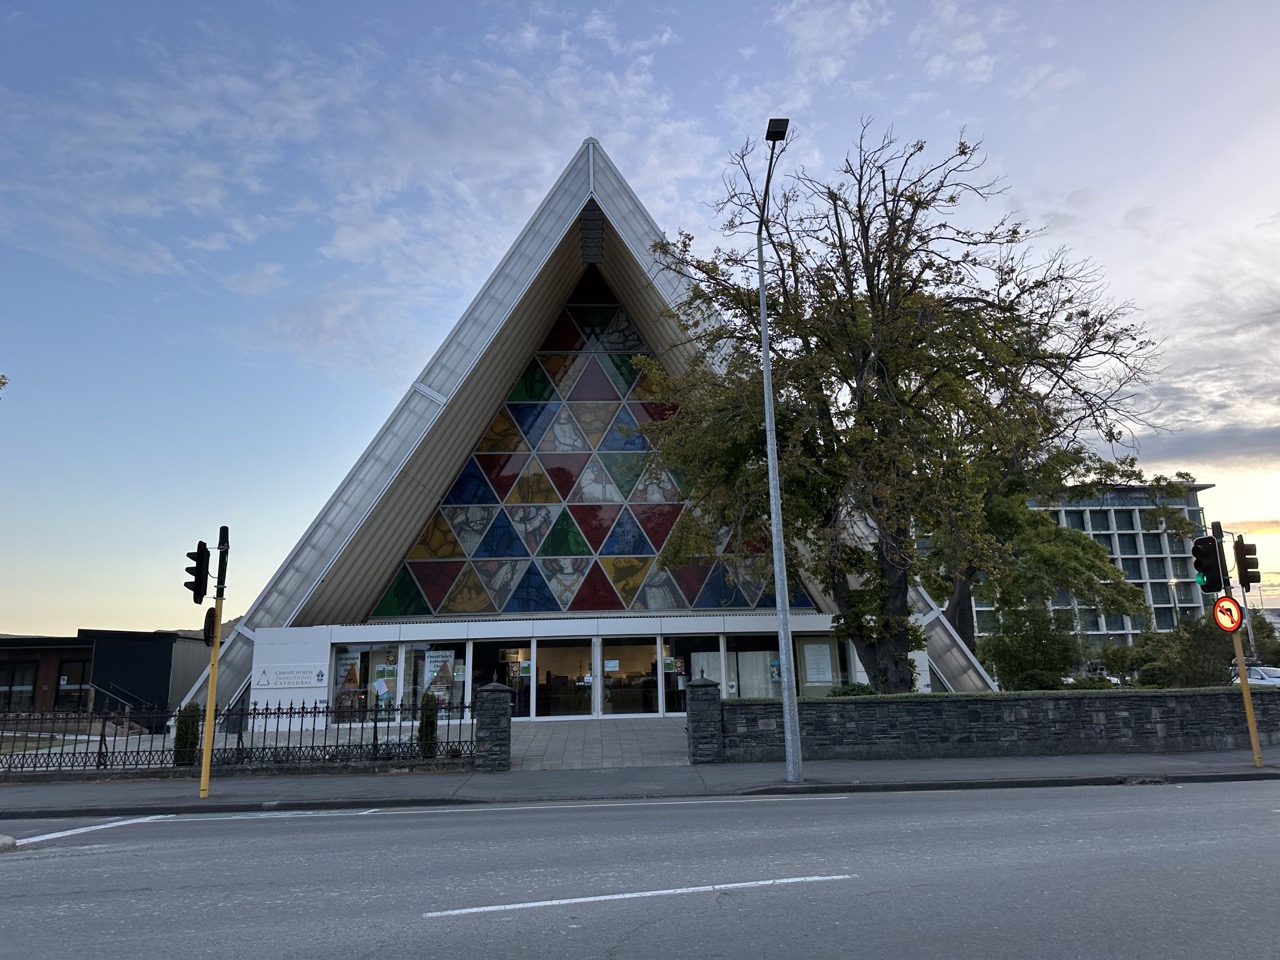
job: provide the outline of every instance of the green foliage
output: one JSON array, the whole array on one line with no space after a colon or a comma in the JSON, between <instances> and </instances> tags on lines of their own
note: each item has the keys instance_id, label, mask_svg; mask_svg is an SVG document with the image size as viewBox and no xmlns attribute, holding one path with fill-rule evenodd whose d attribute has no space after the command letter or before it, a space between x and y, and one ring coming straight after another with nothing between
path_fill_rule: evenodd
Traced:
<instances>
[{"instance_id":1,"label":"green foliage","mask_svg":"<svg viewBox=\"0 0 1280 960\"><path fill-rule=\"evenodd\" d=\"M1165 632L1145 631L1135 646L1135 662L1138 667L1138 683L1145 686L1188 688L1213 686L1228 683L1231 677L1231 666L1234 660L1234 645L1230 634L1223 632L1208 618L1181 619L1173 630Z\"/></svg>"},{"instance_id":2,"label":"green foliage","mask_svg":"<svg viewBox=\"0 0 1280 960\"><path fill-rule=\"evenodd\" d=\"M1001 612L996 632L979 640L978 657L999 679L1001 686L1007 690L1040 689L1057 689L1057 686L1026 686L1023 678L1031 674L1047 674L1056 682L1076 669L1082 661L1081 645L1075 629L1074 614L1069 610L1050 610L1046 604L1009 608Z\"/></svg>"},{"instance_id":3,"label":"green foliage","mask_svg":"<svg viewBox=\"0 0 1280 960\"><path fill-rule=\"evenodd\" d=\"M435 694L430 691L425 691L422 698L417 737L420 753L425 758L434 759L436 755L439 702Z\"/></svg>"},{"instance_id":4,"label":"green foliage","mask_svg":"<svg viewBox=\"0 0 1280 960\"><path fill-rule=\"evenodd\" d=\"M1128 307L1107 302L1096 272L1057 253L1032 255L1028 228L1006 217L979 229L956 226L963 201L983 201L1000 192L997 183L982 178L980 152L964 141L928 160L924 143L873 138L866 122L854 150L834 179L825 182L797 172L767 199L757 188L748 146L738 153L721 209L728 234L763 223L779 452L789 569L829 596L873 686L881 692L905 692L913 686L909 651L922 642L911 616L910 588L923 576L934 588L968 583L981 571L1012 592L1002 574L1015 555L1013 537L1030 523L1028 501L1099 472L1088 441L1144 419L1132 404L1154 363L1154 344L1127 319ZM663 376L655 361L647 366L658 399L677 407L680 414L642 427L663 461L679 470L699 510L685 514L660 558L668 566L711 554L722 530L734 531L730 549L770 542L755 249L721 249L706 257L695 255L691 236L656 248L666 267L689 280L691 293L679 313L695 349L682 353L680 375ZM755 576L769 580L759 554L744 553Z\"/></svg>"},{"instance_id":5,"label":"green foliage","mask_svg":"<svg viewBox=\"0 0 1280 960\"><path fill-rule=\"evenodd\" d=\"M834 687L827 697L858 697L879 695L879 691L868 684L859 682L858 681Z\"/></svg>"},{"instance_id":6,"label":"green foliage","mask_svg":"<svg viewBox=\"0 0 1280 960\"><path fill-rule=\"evenodd\" d=\"M202 706L192 702L185 705L179 712L175 723L174 746L174 766L193 766L198 759L202 716Z\"/></svg>"},{"instance_id":7,"label":"green foliage","mask_svg":"<svg viewBox=\"0 0 1280 960\"><path fill-rule=\"evenodd\" d=\"M1112 675L1123 676L1135 673L1137 661L1137 651L1135 647L1127 645L1110 645L1104 647L1100 652L1099 657L1106 671Z\"/></svg>"},{"instance_id":8,"label":"green foliage","mask_svg":"<svg viewBox=\"0 0 1280 960\"><path fill-rule=\"evenodd\" d=\"M1022 691L1037 690L1054 691L1063 689L1065 685L1060 674L1048 670L1038 669L1033 669L1014 677L1010 683L1004 684L1004 688L1009 691Z\"/></svg>"},{"instance_id":9,"label":"green foliage","mask_svg":"<svg viewBox=\"0 0 1280 960\"><path fill-rule=\"evenodd\" d=\"M1077 679L1073 684L1068 685L1068 689L1079 690L1110 690L1115 689L1115 685L1109 680L1104 677L1086 677L1081 679Z\"/></svg>"}]
</instances>

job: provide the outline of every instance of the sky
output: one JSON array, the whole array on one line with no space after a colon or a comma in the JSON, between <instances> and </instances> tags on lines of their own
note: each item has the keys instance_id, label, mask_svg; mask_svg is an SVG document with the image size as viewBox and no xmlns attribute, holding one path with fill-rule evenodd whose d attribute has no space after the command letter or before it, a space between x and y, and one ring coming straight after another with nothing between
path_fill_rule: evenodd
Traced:
<instances>
[{"instance_id":1,"label":"sky","mask_svg":"<svg viewBox=\"0 0 1280 960\"><path fill-rule=\"evenodd\" d=\"M586 137L596 137L664 231L720 241L713 209L730 154L777 116L790 117L794 139L779 171L832 172L853 145L861 119L943 151L965 131L1008 187L979 217L1013 212L1104 270L1110 293L1163 342L1163 369L1153 388L1166 431L1137 437L1140 464L1151 474L1186 470L1214 488L1201 495L1207 516L1256 542L1265 582L1249 598L1280 607L1280 385L1273 353L1280 329L1280 57L1280 5L1268 0L1040 0L1034 4L954 0L731 2L343 3L320 0L221 0L205 3L0 0L0 372L11 379L0 395L0 634L73 635L77 629L198 629L203 618L183 586L187 551L228 524L232 537L225 616L242 614L282 562L475 295Z\"/></svg>"}]
</instances>

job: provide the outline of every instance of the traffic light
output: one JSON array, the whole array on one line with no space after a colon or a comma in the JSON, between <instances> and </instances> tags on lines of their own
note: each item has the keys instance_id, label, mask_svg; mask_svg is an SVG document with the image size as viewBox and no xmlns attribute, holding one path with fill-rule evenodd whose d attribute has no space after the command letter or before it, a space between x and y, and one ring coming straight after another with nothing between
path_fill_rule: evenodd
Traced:
<instances>
[{"instance_id":1,"label":"traffic light","mask_svg":"<svg viewBox=\"0 0 1280 960\"><path fill-rule=\"evenodd\" d=\"M1260 583L1261 577L1259 569L1259 562L1256 556L1257 549L1255 544L1245 543L1242 536L1238 536L1233 544L1234 548L1237 576L1243 591L1248 592L1251 584Z\"/></svg>"},{"instance_id":2,"label":"traffic light","mask_svg":"<svg viewBox=\"0 0 1280 960\"><path fill-rule=\"evenodd\" d=\"M1222 590L1223 581L1218 542L1214 536L1205 536L1194 539L1192 550L1196 580L1204 594L1216 594Z\"/></svg>"},{"instance_id":3,"label":"traffic light","mask_svg":"<svg viewBox=\"0 0 1280 960\"><path fill-rule=\"evenodd\" d=\"M210 552L205 541L199 541L196 550L187 553L187 557L193 561L193 565L185 568L186 572L194 578L183 585L192 592L194 601L198 605L203 603L208 587L210 556Z\"/></svg>"}]
</instances>

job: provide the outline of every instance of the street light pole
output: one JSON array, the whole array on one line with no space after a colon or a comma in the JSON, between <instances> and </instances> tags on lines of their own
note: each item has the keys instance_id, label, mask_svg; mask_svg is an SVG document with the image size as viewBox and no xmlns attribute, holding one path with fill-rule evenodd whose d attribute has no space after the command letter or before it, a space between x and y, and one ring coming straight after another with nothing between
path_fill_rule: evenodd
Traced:
<instances>
[{"instance_id":1,"label":"street light pole","mask_svg":"<svg viewBox=\"0 0 1280 960\"><path fill-rule=\"evenodd\" d=\"M765 138L769 145L769 157L757 230L757 248L764 403L774 576L782 697L786 767L786 780L795 784L803 781L797 693L789 617L789 594L784 547L769 335L767 317L763 241L771 179L775 163L777 143L785 138L789 123L787 119L772 118L769 122Z\"/></svg>"}]
</instances>

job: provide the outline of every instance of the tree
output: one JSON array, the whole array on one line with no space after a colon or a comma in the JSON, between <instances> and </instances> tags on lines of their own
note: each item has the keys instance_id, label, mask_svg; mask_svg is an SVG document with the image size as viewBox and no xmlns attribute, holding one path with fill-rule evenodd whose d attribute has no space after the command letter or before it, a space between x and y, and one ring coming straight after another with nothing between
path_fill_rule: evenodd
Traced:
<instances>
[{"instance_id":1,"label":"tree","mask_svg":"<svg viewBox=\"0 0 1280 960\"><path fill-rule=\"evenodd\" d=\"M988 200L1000 191L997 182L981 178L981 152L962 139L939 160L926 160L924 142L900 143L890 133L875 141L865 121L854 149L830 182L796 171L769 200L767 302L771 324L780 462L790 568L822 588L837 607L836 630L851 639L874 687L885 693L911 689L910 650L924 641L911 622L910 591L921 575L971 582L980 570L997 577L1009 562L1009 545L990 516L993 495L1014 512L1025 512L1033 492L1093 476L1107 461L1087 447L1087 439L1118 440L1131 420L1142 421L1138 390L1152 371L1156 349L1123 305L1108 301L1095 268L1057 251L1036 257L1031 230L1009 216L977 229L954 220L964 202ZM678 309L696 349L679 376L664 377L655 363L648 366L658 396L681 412L645 429L662 459L680 472L695 505L663 552L668 565L715 551L726 529L744 576L769 576L757 545L769 542L759 355L756 268L753 251L725 247L699 257L688 234L657 248L664 265L690 281L690 294ZM751 172L751 143L735 153L720 209L728 235L754 230L766 202Z\"/></svg>"}]
</instances>

